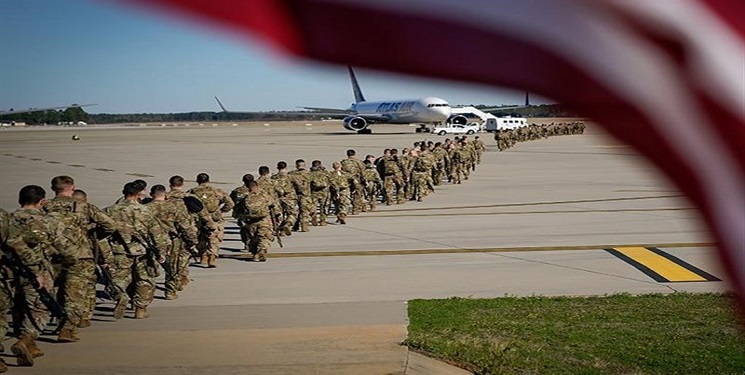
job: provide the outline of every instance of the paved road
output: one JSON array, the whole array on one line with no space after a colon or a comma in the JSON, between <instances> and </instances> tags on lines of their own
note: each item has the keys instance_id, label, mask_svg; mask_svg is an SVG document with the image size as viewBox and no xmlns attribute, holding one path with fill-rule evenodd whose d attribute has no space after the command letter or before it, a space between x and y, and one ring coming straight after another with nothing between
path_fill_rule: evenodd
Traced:
<instances>
[{"instance_id":1,"label":"paved road","mask_svg":"<svg viewBox=\"0 0 745 375\"><path fill-rule=\"evenodd\" d=\"M36 367L11 370L24 374L148 373L171 374L224 373L228 374L337 373L416 373L419 361L398 344L406 338L406 301L414 298L495 297L506 295L574 295L727 290L726 282L660 283L603 249L628 245L654 246L715 276L723 277L696 211L648 165L628 149L591 130L586 134L525 143L503 153L496 152L488 135L481 136L491 148L471 180L457 186L446 185L422 202L380 208L377 212L350 217L348 226L331 225L284 238L285 249L274 248L268 263L252 263L243 258L234 224L230 224L217 271L192 267L193 282L177 301L156 300L149 320L111 322L111 305L102 300L95 324L81 333L82 342L64 345L41 344L48 356L39 359ZM361 154L379 154L383 147L403 148L422 137L406 126L391 126L368 137L340 132L336 123L312 124L296 123L250 126L205 126L10 131L0 131L0 207L13 210L18 188L31 182L46 187L54 174L71 174L97 205L105 206L117 199L121 184L141 176L151 184L164 182L176 172L188 178L207 171L220 188L229 190L238 185L241 174L255 172L260 164L273 167L277 160L320 159L328 166L351 146ZM80 134L81 141L70 141L71 134Z\"/></svg>"}]
</instances>

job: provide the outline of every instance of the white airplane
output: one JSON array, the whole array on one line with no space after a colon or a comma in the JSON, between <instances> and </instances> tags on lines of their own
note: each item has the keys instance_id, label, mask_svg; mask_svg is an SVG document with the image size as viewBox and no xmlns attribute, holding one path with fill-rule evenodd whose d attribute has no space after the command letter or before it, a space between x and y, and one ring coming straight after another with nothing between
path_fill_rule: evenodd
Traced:
<instances>
[{"instance_id":1,"label":"white airplane","mask_svg":"<svg viewBox=\"0 0 745 375\"><path fill-rule=\"evenodd\" d=\"M65 109L70 108L75 108L91 106L95 106L97 104L85 104L81 105L77 104L73 104L69 105L56 107L38 108L31 108L20 110L9 109L8 111L0 111L0 116L17 114L35 112L53 110Z\"/></svg>"},{"instance_id":2,"label":"white airplane","mask_svg":"<svg viewBox=\"0 0 745 375\"><path fill-rule=\"evenodd\" d=\"M426 126L430 124L436 125L447 123L465 125L469 119L460 114L453 114L451 105L443 99L435 97L428 97L413 99L374 101L366 101L351 66L348 69L356 102L348 109L323 108L315 107L300 107L310 111L300 112L282 112L289 114L304 114L343 118L342 122L345 129L351 131L355 131L360 134L372 134L371 124L376 123L399 124L421 124L415 132L426 132L430 130ZM223 111L229 113L217 97L214 97ZM499 111L509 107L499 107Z\"/></svg>"}]
</instances>

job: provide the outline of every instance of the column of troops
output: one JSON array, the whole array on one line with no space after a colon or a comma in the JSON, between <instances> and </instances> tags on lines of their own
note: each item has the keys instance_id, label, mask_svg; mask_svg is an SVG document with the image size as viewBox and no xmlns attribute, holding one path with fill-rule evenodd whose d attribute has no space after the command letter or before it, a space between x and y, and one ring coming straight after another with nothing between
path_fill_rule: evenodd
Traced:
<instances>
[{"instance_id":1,"label":"column of troops","mask_svg":"<svg viewBox=\"0 0 745 375\"><path fill-rule=\"evenodd\" d=\"M546 139L551 136L583 134L585 127L584 122L572 122L570 123L554 123L538 125L539 124L530 124L530 125L512 129L502 129L495 131L495 138L499 150L503 151L514 146L519 142L523 142L541 139Z\"/></svg>"},{"instance_id":2,"label":"column of troops","mask_svg":"<svg viewBox=\"0 0 745 375\"><path fill-rule=\"evenodd\" d=\"M266 165L258 168L258 177L248 173L242 177L243 184L228 194L211 184L207 173L199 173L196 178L197 186L187 191L183 176L171 176L168 185L153 185L146 196L147 182L139 180L126 183L122 189L122 197L114 204L102 209L89 202L84 191L78 190L71 176L57 176L50 181L54 197L47 200L46 191L38 185L27 185L18 192L19 209L11 213L0 209L0 242L2 246L2 282L0 286L0 337L5 337L10 329L17 340L10 348L20 366L33 366L35 358L44 355L35 342L53 320L58 320L53 332L59 342L77 342L79 329L90 326L96 305L96 285L101 282L105 293L114 304L113 317L120 320L131 309L135 319L148 318L147 307L155 298L155 280L163 269L165 276L165 300L175 299L189 283L190 258L208 268L217 267L218 248L224 237L226 214L231 211L239 226L243 250L250 253L255 261L264 261L272 243L296 232L308 232L312 226L328 225L328 215L335 215L337 224L346 224L349 216L376 209L377 204L392 205L421 200L445 182L461 184L476 168L486 147L479 139L469 140L465 136L442 142L415 142L411 148L385 150L381 156L368 155L361 161L354 150L348 150L345 158L326 168L320 160L313 160L307 170L305 160L296 160L292 171L284 161L277 162L275 174ZM8 370L0 357L0 373ZM10 312L12 325L6 320Z\"/></svg>"}]
</instances>

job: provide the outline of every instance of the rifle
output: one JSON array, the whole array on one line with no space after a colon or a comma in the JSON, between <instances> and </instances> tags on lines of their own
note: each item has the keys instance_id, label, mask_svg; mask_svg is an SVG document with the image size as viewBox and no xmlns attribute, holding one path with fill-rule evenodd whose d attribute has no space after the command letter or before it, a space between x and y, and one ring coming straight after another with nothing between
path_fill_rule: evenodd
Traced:
<instances>
[{"instance_id":1,"label":"rifle","mask_svg":"<svg viewBox=\"0 0 745 375\"><path fill-rule=\"evenodd\" d=\"M126 292L118 285L114 281L114 279L107 267L101 265L102 257L103 255L98 242L98 232L94 229L88 232L92 242L92 248L96 265L96 271L104 286L104 290L111 300L116 301L118 297Z\"/></svg>"},{"instance_id":2,"label":"rifle","mask_svg":"<svg viewBox=\"0 0 745 375\"><path fill-rule=\"evenodd\" d=\"M283 249L283 244L281 238L280 231L280 227L278 224L275 211L275 209L274 205L270 205L270 214L273 227L274 234L281 249L282 247Z\"/></svg>"},{"instance_id":3,"label":"rifle","mask_svg":"<svg viewBox=\"0 0 745 375\"><path fill-rule=\"evenodd\" d=\"M41 301L53 316L59 318L61 322L67 320L68 316L67 312L63 306L58 303L58 302L52 294L39 283L36 276L26 265L22 264L17 255L13 251L9 251L11 259L8 263L15 277L23 277L31 284L38 294ZM31 322L35 322L34 318L30 318Z\"/></svg>"}]
</instances>

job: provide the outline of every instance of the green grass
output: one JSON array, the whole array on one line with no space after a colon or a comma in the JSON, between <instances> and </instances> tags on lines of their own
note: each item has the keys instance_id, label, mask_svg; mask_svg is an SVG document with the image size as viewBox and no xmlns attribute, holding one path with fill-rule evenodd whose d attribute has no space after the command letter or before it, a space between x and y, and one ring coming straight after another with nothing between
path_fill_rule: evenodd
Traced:
<instances>
[{"instance_id":1,"label":"green grass","mask_svg":"<svg viewBox=\"0 0 745 375\"><path fill-rule=\"evenodd\" d=\"M479 374L741 374L745 374L745 341L742 328L735 315L732 295L675 293L634 296L624 294L599 297L510 297L491 299L414 300L409 302L409 337L405 342L410 348L455 364Z\"/></svg>"}]
</instances>

